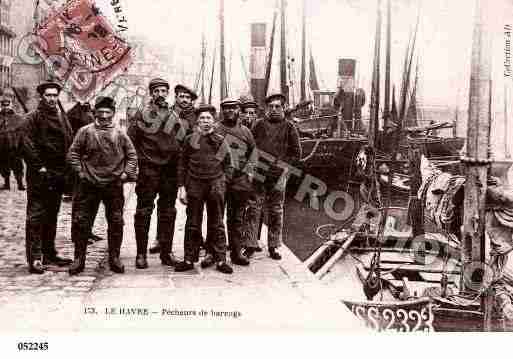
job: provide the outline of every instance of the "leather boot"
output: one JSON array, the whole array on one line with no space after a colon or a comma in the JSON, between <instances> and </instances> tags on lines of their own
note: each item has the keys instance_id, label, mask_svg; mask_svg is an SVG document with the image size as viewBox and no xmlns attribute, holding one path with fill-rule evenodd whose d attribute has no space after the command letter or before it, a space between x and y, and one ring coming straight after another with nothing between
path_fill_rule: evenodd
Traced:
<instances>
[{"instance_id":1,"label":"leather boot","mask_svg":"<svg viewBox=\"0 0 513 359\"><path fill-rule=\"evenodd\" d=\"M171 209L159 213L159 216L157 226L157 239L160 245L160 258L163 265L171 266L175 266L179 261L175 257L172 252L172 247L174 232L174 227L176 215L175 209Z\"/></svg>"},{"instance_id":2,"label":"leather boot","mask_svg":"<svg viewBox=\"0 0 513 359\"><path fill-rule=\"evenodd\" d=\"M4 186L0 188L0 190L10 190L10 178L8 177L6 178L5 179Z\"/></svg>"},{"instance_id":3,"label":"leather boot","mask_svg":"<svg viewBox=\"0 0 513 359\"><path fill-rule=\"evenodd\" d=\"M74 257L74 261L68 270L69 274L72 275L76 275L84 271L86 258L87 242L83 243L82 242L84 241L78 241L75 244Z\"/></svg>"},{"instance_id":4,"label":"leather boot","mask_svg":"<svg viewBox=\"0 0 513 359\"><path fill-rule=\"evenodd\" d=\"M156 254L161 252L161 247L159 242L157 241L159 240L155 240L155 241L151 247L149 249L149 253L152 254Z\"/></svg>"},{"instance_id":5,"label":"leather boot","mask_svg":"<svg viewBox=\"0 0 513 359\"><path fill-rule=\"evenodd\" d=\"M109 261L109 265L112 272L119 273L124 273L124 266L120 260L120 250L122 242L122 233L114 235L111 233L109 233L108 239Z\"/></svg>"}]
</instances>

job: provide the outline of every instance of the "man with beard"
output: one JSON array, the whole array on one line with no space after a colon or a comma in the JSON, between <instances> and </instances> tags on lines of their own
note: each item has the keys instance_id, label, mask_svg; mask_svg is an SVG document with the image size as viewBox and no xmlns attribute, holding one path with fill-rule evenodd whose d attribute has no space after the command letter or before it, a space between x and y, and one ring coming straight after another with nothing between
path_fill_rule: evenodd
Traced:
<instances>
[{"instance_id":1,"label":"man with beard","mask_svg":"<svg viewBox=\"0 0 513 359\"><path fill-rule=\"evenodd\" d=\"M72 261L58 256L55 245L57 218L65 185L66 165L66 154L72 141L72 131L66 115L58 105L58 98L62 87L54 82L45 82L36 87L41 99L37 109L29 114L24 127L23 150L25 160L27 164L27 189L26 242L26 250L30 273L42 274L46 270L42 265L51 264L62 266L70 265Z\"/></svg>"},{"instance_id":2,"label":"man with beard","mask_svg":"<svg viewBox=\"0 0 513 359\"><path fill-rule=\"evenodd\" d=\"M108 242L109 264L111 270L116 273L124 273L124 267L120 260L120 252L123 236L123 209L124 205L123 182L137 180L137 157L135 149L130 139L122 130L114 126L113 119L115 112L115 101L109 97L98 97L95 104L95 119L93 123L79 129L68 153L68 162L79 178L74 200L76 220L73 221L72 238L75 245L75 260L69 269L69 275L75 275L83 271L85 266L87 243L94 220L97 214L100 202L104 203L106 217L108 225Z\"/></svg>"},{"instance_id":3,"label":"man with beard","mask_svg":"<svg viewBox=\"0 0 513 359\"><path fill-rule=\"evenodd\" d=\"M248 206L250 198L254 197L254 193L251 176L255 163L256 157L252 156L255 149L255 142L251 132L246 126L239 124L240 104L238 100L230 99L226 99L221 102L221 107L223 115L222 121L216 130L224 137L225 144L226 142L230 148L230 153L234 170L231 181L227 182L227 188L225 201L227 210L227 230L230 253L231 260L233 264L242 265L249 265L249 260L242 254L242 250L246 245L248 232L249 228L245 222L245 216ZM207 266L213 264L213 258L210 253L201 264Z\"/></svg>"},{"instance_id":4,"label":"man with beard","mask_svg":"<svg viewBox=\"0 0 513 359\"><path fill-rule=\"evenodd\" d=\"M178 133L181 140L182 139L193 131L196 124L196 117L194 110L193 103L197 98L197 94L186 86L179 84L174 87L175 97L175 103L170 110L170 114L172 121L176 121L181 123L182 128L181 132ZM149 251L151 254L160 253L161 247L157 237Z\"/></svg>"},{"instance_id":5,"label":"man with beard","mask_svg":"<svg viewBox=\"0 0 513 359\"><path fill-rule=\"evenodd\" d=\"M259 162L263 165L259 166L266 169L263 174L265 178L263 183L255 183L257 198L258 219L261 215L261 210L265 212L268 228L268 248L270 257L275 260L280 260L281 256L277 250L281 243L286 183L286 168L278 166L278 161L291 165L299 160L301 156L301 149L298 132L294 125L285 118L285 111L286 97L281 94L272 94L266 98L266 118L257 121L252 130L259 153ZM257 247L258 243L251 243L249 247ZM255 235L254 241L258 240Z\"/></svg>"},{"instance_id":6,"label":"man with beard","mask_svg":"<svg viewBox=\"0 0 513 359\"><path fill-rule=\"evenodd\" d=\"M182 202L187 204L187 217L184 241L184 261L176 265L175 271L180 272L192 270L195 262L199 261L199 255L202 238L201 233L202 229L203 209L206 204L207 212L207 223L208 231L206 247L212 256L212 262L216 262L216 269L221 272L227 274L233 273L233 269L226 263L226 235L223 221L224 213L224 204L226 189L226 183L231 181L233 169L231 161L230 150L222 135L214 131L216 109L210 105L202 105L197 109L198 119L198 129L186 137L179 173L179 197Z\"/></svg>"},{"instance_id":7,"label":"man with beard","mask_svg":"<svg viewBox=\"0 0 513 359\"><path fill-rule=\"evenodd\" d=\"M137 151L139 170L138 180L136 185L137 205L134 222L137 249L136 268L141 269L148 268L147 255L148 235L152 213L154 209L154 200L158 194L157 211L157 240L159 244L160 258L163 265L174 266L177 262L172 252L172 246L176 214L175 204L177 196L177 166L180 161L182 140L185 136L185 129L174 108L170 109L166 100L169 94L169 83L162 79L157 78L150 81L149 90L152 97L150 102L143 110L136 113L134 121L128 130L128 134L132 141ZM192 97L189 93L189 104L192 104Z\"/></svg>"},{"instance_id":8,"label":"man with beard","mask_svg":"<svg viewBox=\"0 0 513 359\"><path fill-rule=\"evenodd\" d=\"M0 99L0 172L4 180L4 185L1 189L6 190L10 190L10 172L13 172L18 185L18 189L22 191L26 189L23 183L23 163L20 154L20 144L23 118L15 113L12 107L15 94L5 89Z\"/></svg>"}]
</instances>

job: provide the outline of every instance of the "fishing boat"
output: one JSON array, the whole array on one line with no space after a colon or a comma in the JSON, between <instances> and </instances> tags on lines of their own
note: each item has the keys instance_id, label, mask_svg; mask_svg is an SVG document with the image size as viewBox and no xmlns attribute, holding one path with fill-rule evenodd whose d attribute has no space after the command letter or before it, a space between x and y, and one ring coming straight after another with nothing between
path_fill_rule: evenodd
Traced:
<instances>
[{"instance_id":1,"label":"fishing boat","mask_svg":"<svg viewBox=\"0 0 513 359\"><path fill-rule=\"evenodd\" d=\"M489 159L491 115L491 37L486 15L486 2L477 0L474 28L470 83L469 117L466 144L466 154L461 159L463 176L440 171L426 159L418 148L409 147L410 192L408 208L394 207L383 202L369 203L362 211L350 228L329 227L324 235L327 240L304 262L320 281L341 294L340 301L370 328L380 331L513 331L513 272L507 266L507 255L513 248L513 191L506 181L506 174L513 162L509 160L494 161Z\"/></svg>"}]
</instances>

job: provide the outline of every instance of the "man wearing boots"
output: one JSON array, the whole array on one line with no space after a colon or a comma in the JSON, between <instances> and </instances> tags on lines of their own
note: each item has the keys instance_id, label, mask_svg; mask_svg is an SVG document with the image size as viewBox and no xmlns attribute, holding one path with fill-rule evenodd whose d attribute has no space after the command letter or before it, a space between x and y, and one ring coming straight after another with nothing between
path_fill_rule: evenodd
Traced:
<instances>
[{"instance_id":1,"label":"man wearing boots","mask_svg":"<svg viewBox=\"0 0 513 359\"><path fill-rule=\"evenodd\" d=\"M172 252L172 245L176 214L175 204L177 196L177 168L181 153L182 140L185 136L184 130L174 111L170 109L166 100L169 93L169 83L162 79L152 79L149 85L149 90L152 97L151 102L141 111L136 113L133 124L128 128L128 133L137 151L139 166L139 174L136 187L137 205L134 222L137 249L136 268L143 269L148 267L147 257L148 234L156 196L158 195L157 210L157 238L160 249L160 258L163 265L174 266L177 262Z\"/></svg>"},{"instance_id":2,"label":"man wearing boots","mask_svg":"<svg viewBox=\"0 0 513 359\"><path fill-rule=\"evenodd\" d=\"M261 210L265 211L268 228L268 247L270 258L280 261L281 257L277 250L281 243L283 220L283 211L285 198L286 178L283 173L286 169L277 165L279 161L292 165L301 158L301 149L298 132L294 125L285 118L285 111L286 97L281 94L274 94L266 97L266 117L256 122L252 130L259 153L259 162L266 165L259 167L268 169L263 173L265 179L263 183L255 181L255 186L257 197L257 208L259 212L257 218L261 216ZM251 247L255 247L258 243L254 243ZM275 161L269 160L270 155Z\"/></svg>"},{"instance_id":3,"label":"man wearing boots","mask_svg":"<svg viewBox=\"0 0 513 359\"><path fill-rule=\"evenodd\" d=\"M255 142L251 132L246 126L239 124L240 104L239 100L229 99L225 99L221 104L223 118L217 130L223 136L225 141L229 146L234 168L233 177L227 184L226 199L227 217L227 230L230 253L231 260L233 264L242 265L249 265L249 260L242 254L242 250L247 244L249 227L245 220L245 216L249 203L250 198L254 197L254 192L251 175L255 164ZM207 256L206 260L211 257Z\"/></svg>"},{"instance_id":4,"label":"man wearing boots","mask_svg":"<svg viewBox=\"0 0 513 359\"><path fill-rule=\"evenodd\" d=\"M184 136L192 133L196 124L196 117L193 106L194 102L197 98L197 94L186 86L179 84L174 87L175 99L175 103L171 108L170 116L172 121L180 121L183 131L178 133L179 140L183 140ZM148 251L152 254L160 253L161 248L157 237L155 241Z\"/></svg>"},{"instance_id":5,"label":"man wearing boots","mask_svg":"<svg viewBox=\"0 0 513 359\"><path fill-rule=\"evenodd\" d=\"M74 198L77 221L73 221L72 238L75 245L75 260L69 269L69 274L74 275L83 271L85 266L87 243L99 206L100 202L104 203L106 217L108 225L108 242L109 264L111 270L116 273L124 273L124 267L119 258L123 235L123 209L124 205L123 182L137 180L137 157L135 149L130 139L121 129L114 126L113 119L115 112L115 101L109 97L98 97L95 104L95 122L79 129L68 153L68 162L79 178L79 184Z\"/></svg>"},{"instance_id":6,"label":"man wearing boots","mask_svg":"<svg viewBox=\"0 0 513 359\"><path fill-rule=\"evenodd\" d=\"M22 191L26 189L23 183L23 164L20 152L20 143L22 132L22 128L23 118L14 112L13 105L14 93L5 89L0 98L0 172L4 180L4 185L1 189L6 190L10 190L10 172L13 172L17 183L18 189Z\"/></svg>"},{"instance_id":7,"label":"man wearing boots","mask_svg":"<svg viewBox=\"0 0 513 359\"><path fill-rule=\"evenodd\" d=\"M187 136L185 141L179 175L179 196L181 201L187 204L187 218L184 241L184 261L176 265L175 271L180 272L192 270L195 262L199 261L199 255L202 238L201 234L202 229L203 209L205 204L207 211L207 221L209 229L206 244L208 251L212 254L217 270L223 273L230 274L234 271L226 262L226 238L223 220L224 214L224 204L226 189L226 182L231 180L233 170L231 162L230 150L222 135L214 132L215 118L216 111L214 107L209 105L202 105L197 109L198 119L198 130Z\"/></svg>"},{"instance_id":8,"label":"man wearing boots","mask_svg":"<svg viewBox=\"0 0 513 359\"><path fill-rule=\"evenodd\" d=\"M72 141L72 131L65 114L60 108L58 98L62 87L54 82L45 82L36 87L41 99L37 109L29 114L24 125L23 148L24 159L27 165L27 190L26 241L27 258L30 272L38 274L44 273L43 264L54 264L60 266L70 265L72 261L58 256L55 245L57 218L65 185L66 167L66 154Z\"/></svg>"}]
</instances>

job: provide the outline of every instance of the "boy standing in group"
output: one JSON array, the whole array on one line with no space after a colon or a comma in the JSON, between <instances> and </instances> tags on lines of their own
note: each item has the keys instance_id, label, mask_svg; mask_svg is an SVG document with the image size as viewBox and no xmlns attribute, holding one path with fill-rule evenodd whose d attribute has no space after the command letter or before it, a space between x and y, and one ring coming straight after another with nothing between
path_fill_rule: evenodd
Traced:
<instances>
[{"instance_id":1,"label":"boy standing in group","mask_svg":"<svg viewBox=\"0 0 513 359\"><path fill-rule=\"evenodd\" d=\"M226 262L226 235L223 221L226 184L232 177L232 166L229 146L224 142L224 137L214 131L216 108L209 105L202 105L197 109L198 123L197 121L198 130L186 136L179 173L179 197L182 202L187 204L187 219L184 242L184 261L176 265L175 271L180 272L192 270L195 262L199 261L199 253L202 240L202 229L203 209L206 204L209 231L207 238L207 251L211 253L216 263L216 269L223 273L230 274L234 271Z\"/></svg>"}]
</instances>

